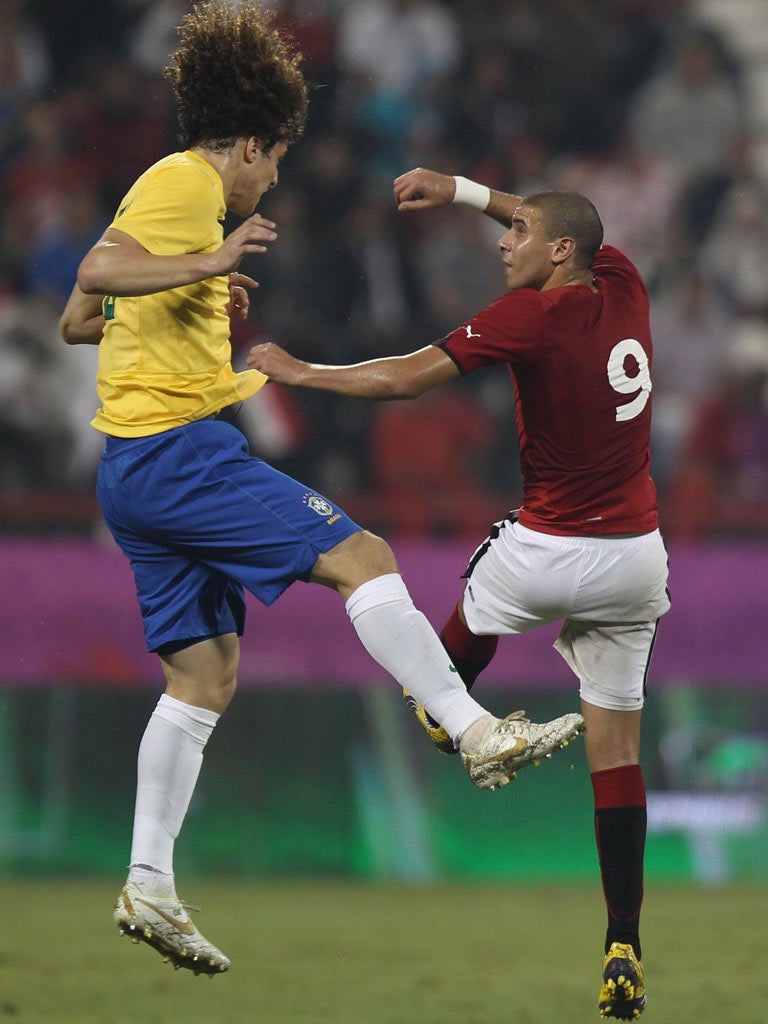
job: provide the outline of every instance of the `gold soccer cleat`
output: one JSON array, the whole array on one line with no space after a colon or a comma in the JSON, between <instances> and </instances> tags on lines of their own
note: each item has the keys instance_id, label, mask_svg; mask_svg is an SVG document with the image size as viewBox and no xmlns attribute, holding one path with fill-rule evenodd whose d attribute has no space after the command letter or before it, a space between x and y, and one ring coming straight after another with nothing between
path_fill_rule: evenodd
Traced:
<instances>
[{"instance_id":1,"label":"gold soccer cleat","mask_svg":"<svg viewBox=\"0 0 768 1024\"><path fill-rule=\"evenodd\" d=\"M188 911L198 910L175 897L153 897L145 894L133 882L126 882L117 900L113 917L121 935L128 935L134 943L143 942L155 949L163 956L165 962L171 961L176 969L185 968L192 970L195 975L202 974L213 976L229 969L230 961L219 949L205 939L190 919Z\"/></svg>"},{"instance_id":2,"label":"gold soccer cleat","mask_svg":"<svg viewBox=\"0 0 768 1024\"><path fill-rule=\"evenodd\" d=\"M630 1021L638 1019L646 1007L646 998L643 967L636 957L631 944L612 943L603 963L603 980L599 995L598 1006L602 1019L616 1019Z\"/></svg>"}]
</instances>

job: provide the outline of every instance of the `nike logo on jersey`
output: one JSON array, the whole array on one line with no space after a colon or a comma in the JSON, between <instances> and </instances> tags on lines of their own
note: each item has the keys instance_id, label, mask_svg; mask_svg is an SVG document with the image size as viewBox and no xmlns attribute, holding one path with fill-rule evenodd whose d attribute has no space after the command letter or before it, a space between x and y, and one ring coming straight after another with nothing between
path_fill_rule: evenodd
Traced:
<instances>
[{"instance_id":1,"label":"nike logo on jersey","mask_svg":"<svg viewBox=\"0 0 768 1024\"><path fill-rule=\"evenodd\" d=\"M474 333L472 330L472 325L465 325L465 329L467 333L467 339L474 338L478 338L482 336L478 333Z\"/></svg>"}]
</instances>

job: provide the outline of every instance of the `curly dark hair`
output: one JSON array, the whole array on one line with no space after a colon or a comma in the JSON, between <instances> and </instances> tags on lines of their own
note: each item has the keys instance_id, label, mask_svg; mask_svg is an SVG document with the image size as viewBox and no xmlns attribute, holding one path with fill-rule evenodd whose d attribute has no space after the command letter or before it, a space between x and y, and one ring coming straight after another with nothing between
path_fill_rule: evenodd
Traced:
<instances>
[{"instance_id":1,"label":"curly dark hair","mask_svg":"<svg viewBox=\"0 0 768 1024\"><path fill-rule=\"evenodd\" d=\"M302 58L274 26L274 14L251 0L241 0L236 10L225 0L210 0L197 4L185 15L179 28L180 46L170 57L174 63L163 72L172 82L176 98L180 142L183 148L202 146L220 152L232 146L237 139L254 136L260 140L262 151L269 152L277 142L294 143L302 134L307 117L308 88L300 67Z\"/></svg>"}]
</instances>

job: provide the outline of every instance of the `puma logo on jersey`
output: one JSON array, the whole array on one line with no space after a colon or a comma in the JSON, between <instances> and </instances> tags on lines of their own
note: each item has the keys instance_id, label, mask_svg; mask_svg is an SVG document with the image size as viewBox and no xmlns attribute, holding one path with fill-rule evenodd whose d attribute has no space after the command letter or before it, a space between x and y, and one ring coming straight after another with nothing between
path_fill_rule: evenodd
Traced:
<instances>
[{"instance_id":1,"label":"puma logo on jersey","mask_svg":"<svg viewBox=\"0 0 768 1024\"><path fill-rule=\"evenodd\" d=\"M465 325L465 329L467 333L467 339L474 338L472 337L478 338L482 336L478 333L474 333L472 330L472 325Z\"/></svg>"}]
</instances>

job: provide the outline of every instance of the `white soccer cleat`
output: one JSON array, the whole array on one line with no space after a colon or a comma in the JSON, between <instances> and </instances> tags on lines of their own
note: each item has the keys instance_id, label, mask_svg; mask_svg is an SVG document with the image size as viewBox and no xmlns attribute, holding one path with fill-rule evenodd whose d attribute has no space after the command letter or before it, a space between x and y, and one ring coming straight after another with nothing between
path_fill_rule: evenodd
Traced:
<instances>
[{"instance_id":1,"label":"white soccer cleat","mask_svg":"<svg viewBox=\"0 0 768 1024\"><path fill-rule=\"evenodd\" d=\"M230 960L200 933L190 919L188 911L199 909L186 904L176 897L157 897L144 894L136 884L128 881L124 886L116 902L113 918L121 934L130 937L135 943L144 942L155 949L178 969L182 967L190 969L197 975L202 973L211 976L224 972L230 967Z\"/></svg>"},{"instance_id":2,"label":"white soccer cleat","mask_svg":"<svg viewBox=\"0 0 768 1024\"><path fill-rule=\"evenodd\" d=\"M498 786L503 786L515 778L516 771L531 764L537 765L542 758L549 758L555 752L567 746L570 740L584 731L586 725L581 715L572 713L543 724L532 723L524 716L524 711L518 711L496 722L488 737L475 753L461 753L462 760L472 782L481 789L492 789Z\"/></svg>"}]
</instances>

